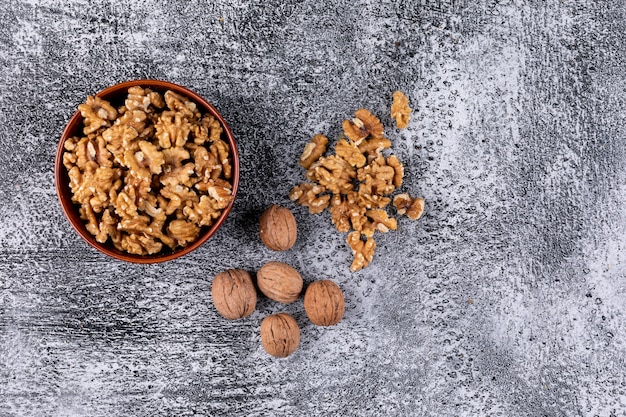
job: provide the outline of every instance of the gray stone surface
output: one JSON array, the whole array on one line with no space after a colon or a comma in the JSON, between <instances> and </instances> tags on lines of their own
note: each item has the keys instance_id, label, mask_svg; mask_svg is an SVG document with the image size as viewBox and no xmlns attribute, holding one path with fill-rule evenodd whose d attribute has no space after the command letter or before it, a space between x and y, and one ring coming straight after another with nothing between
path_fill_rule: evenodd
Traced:
<instances>
[{"instance_id":1,"label":"gray stone surface","mask_svg":"<svg viewBox=\"0 0 626 417\"><path fill-rule=\"evenodd\" d=\"M0 329L0 416L330 416L625 416L626 234L626 125L626 7L623 3L586 0L515 1L511 0L256 1L4 0L0 6ZM143 266L117 262L96 252L79 239L62 214L53 186L53 161L59 134L82 99L114 83L136 78L158 78L185 85L213 102L232 126L242 156L242 184L234 212L216 236L195 253L167 264ZM343 236L332 229L328 214L313 217L285 197L304 174L295 162L305 142L316 132L337 138L341 121L363 106L380 115L408 174L403 189L427 198L426 215L416 224L400 218L398 231L381 237L373 265L358 273L349 273L350 255ZM345 290L347 309L344 320L334 328L316 328L307 321L300 302L284 307L263 298L252 317L232 323L220 318L210 302L211 277L225 267L255 270L268 260L282 260L300 269L306 281L331 277ZM294 249L276 254L264 249L257 236L257 216L272 202L292 207L301 227ZM300 350L284 361L268 357L259 344L261 318L279 310L293 313L303 329ZM416 111L408 130L392 129L388 110L394 89L406 91Z\"/></svg>"}]
</instances>

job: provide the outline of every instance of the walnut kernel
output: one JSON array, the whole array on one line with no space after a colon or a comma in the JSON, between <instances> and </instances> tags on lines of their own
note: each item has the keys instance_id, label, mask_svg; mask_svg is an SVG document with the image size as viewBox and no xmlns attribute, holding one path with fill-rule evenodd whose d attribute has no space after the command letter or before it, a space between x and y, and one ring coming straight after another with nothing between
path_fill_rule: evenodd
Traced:
<instances>
[{"instance_id":1,"label":"walnut kernel","mask_svg":"<svg viewBox=\"0 0 626 417\"><path fill-rule=\"evenodd\" d=\"M391 117L395 119L397 127L400 129L403 129L407 127L410 119L410 115L412 110L409 106L408 99L406 95L400 91L395 91L393 94L393 102L391 108Z\"/></svg>"},{"instance_id":2,"label":"walnut kernel","mask_svg":"<svg viewBox=\"0 0 626 417\"><path fill-rule=\"evenodd\" d=\"M357 168L363 167L367 161L365 156L354 142L349 143L343 139L337 143L335 150L337 155L343 158L347 162L351 165Z\"/></svg>"},{"instance_id":3,"label":"walnut kernel","mask_svg":"<svg viewBox=\"0 0 626 417\"><path fill-rule=\"evenodd\" d=\"M384 210L380 209L372 209L366 211L365 215L370 221L366 223L371 230L369 233L362 230L363 234L368 237L372 237L374 231L378 231L384 233L388 232L388 231L397 229L397 222L395 218L389 217L388 213Z\"/></svg>"},{"instance_id":4,"label":"walnut kernel","mask_svg":"<svg viewBox=\"0 0 626 417\"><path fill-rule=\"evenodd\" d=\"M360 232L355 231L348 234L347 242L353 253L354 257L350 270L355 272L369 265L373 258L376 245L374 239L370 237L365 241L362 240Z\"/></svg>"},{"instance_id":5,"label":"walnut kernel","mask_svg":"<svg viewBox=\"0 0 626 417\"><path fill-rule=\"evenodd\" d=\"M378 157L384 149L390 148L392 144L388 138L381 137L379 138L371 138L361 141L358 145L359 150L368 157L368 160Z\"/></svg>"},{"instance_id":6,"label":"walnut kernel","mask_svg":"<svg viewBox=\"0 0 626 417\"><path fill-rule=\"evenodd\" d=\"M353 189L353 182L356 177L356 170L349 163L339 156L334 155L329 157L323 157L311 166L307 172L306 176L311 180L318 183L334 194L338 194L345 193Z\"/></svg>"},{"instance_id":7,"label":"walnut kernel","mask_svg":"<svg viewBox=\"0 0 626 417\"><path fill-rule=\"evenodd\" d=\"M418 198L414 198L407 194L399 194L394 197L393 203L394 207L396 207L398 214L405 215L411 220L415 220L419 219L422 215L424 210L424 199L420 197Z\"/></svg>"},{"instance_id":8,"label":"walnut kernel","mask_svg":"<svg viewBox=\"0 0 626 417\"><path fill-rule=\"evenodd\" d=\"M86 102L78 106L78 108L84 121L84 127L83 131L85 135L88 135L95 132L102 127L110 126L112 121L117 117L117 111L110 103L96 96L88 96Z\"/></svg>"},{"instance_id":9,"label":"walnut kernel","mask_svg":"<svg viewBox=\"0 0 626 417\"><path fill-rule=\"evenodd\" d=\"M354 119L352 121L344 120L343 127L345 136L358 144L361 141L369 136L376 138L381 138L383 135L383 126L379 119L367 110L362 108L356 111Z\"/></svg>"},{"instance_id":10,"label":"walnut kernel","mask_svg":"<svg viewBox=\"0 0 626 417\"><path fill-rule=\"evenodd\" d=\"M303 183L296 186L290 191L289 198L298 204L309 208L309 212L312 214L317 214L323 212L329 205L330 199L330 195L327 194L323 195L326 190L326 188L318 184L310 183Z\"/></svg>"},{"instance_id":11,"label":"walnut kernel","mask_svg":"<svg viewBox=\"0 0 626 417\"><path fill-rule=\"evenodd\" d=\"M312 138L310 142L306 144L302 154L300 158L300 164L303 168L307 169L315 162L325 153L328 142L328 139L325 135L317 134Z\"/></svg>"}]
</instances>

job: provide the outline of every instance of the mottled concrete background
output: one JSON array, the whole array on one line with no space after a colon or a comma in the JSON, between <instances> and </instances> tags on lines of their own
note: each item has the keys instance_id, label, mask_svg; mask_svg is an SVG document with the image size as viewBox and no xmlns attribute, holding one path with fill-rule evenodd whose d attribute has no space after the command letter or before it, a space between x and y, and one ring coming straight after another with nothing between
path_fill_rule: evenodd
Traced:
<instances>
[{"instance_id":1,"label":"mottled concrete background","mask_svg":"<svg viewBox=\"0 0 626 417\"><path fill-rule=\"evenodd\" d=\"M0 416L626 416L626 255L626 110L626 4L621 1L563 0L264 1L4 0L0 12ZM61 213L53 185L53 160L59 134L82 99L114 83L136 78L159 78L191 87L216 105L234 130L242 160L242 185L235 209L217 236L192 255L162 265L142 266L118 262L97 253L80 240ZM316 132L337 138L341 121L361 106L379 114L408 173L402 189L427 198L427 214L416 224L400 218L398 231L378 238L379 248L372 266L356 274L349 273L350 254L342 236L331 227L329 215L311 216L285 197L303 174L296 161L305 142ZM263 298L252 317L232 324L218 316L209 299L212 275L230 266L254 270L270 259L288 262L301 270L306 282L330 277L344 288L348 308L344 320L334 328L316 328L307 321L300 302L284 307ZM292 207L301 227L296 247L286 253L270 253L257 238L257 217L272 202ZM268 357L259 344L261 318L279 310L293 313L303 329L300 349L285 361ZM393 130L388 111L393 90L403 89L417 111L406 131Z\"/></svg>"}]
</instances>

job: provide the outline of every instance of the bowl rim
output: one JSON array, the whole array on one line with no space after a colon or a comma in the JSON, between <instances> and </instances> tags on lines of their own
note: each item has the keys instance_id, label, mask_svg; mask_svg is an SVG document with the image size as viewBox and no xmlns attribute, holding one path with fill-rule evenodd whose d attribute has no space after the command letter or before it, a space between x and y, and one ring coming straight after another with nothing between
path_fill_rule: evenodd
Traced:
<instances>
[{"instance_id":1,"label":"bowl rim","mask_svg":"<svg viewBox=\"0 0 626 417\"><path fill-rule=\"evenodd\" d=\"M76 206L71 200L71 192L68 181L64 182L67 177L67 170L63 164L64 144L75 130L78 123L82 123L82 116L79 110L75 112L64 127L57 147L54 170L55 184L56 193L64 214L74 229L84 241L97 250L113 258L131 263L144 264L160 263L179 258L193 251L201 246L213 236L225 221L233 207L238 192L240 175L239 155L233 133L223 117L215 107L200 95L183 86L166 81L153 79L140 79L117 83L98 92L94 95L103 98L122 92L133 86L140 86L164 91L169 89L186 96L213 116L218 119L221 124L231 150L232 164L232 175L231 179L233 200L222 212L219 218L195 241L179 250L161 255L136 255L125 253L107 245L97 242L94 236L87 231L83 222L78 216Z\"/></svg>"}]
</instances>

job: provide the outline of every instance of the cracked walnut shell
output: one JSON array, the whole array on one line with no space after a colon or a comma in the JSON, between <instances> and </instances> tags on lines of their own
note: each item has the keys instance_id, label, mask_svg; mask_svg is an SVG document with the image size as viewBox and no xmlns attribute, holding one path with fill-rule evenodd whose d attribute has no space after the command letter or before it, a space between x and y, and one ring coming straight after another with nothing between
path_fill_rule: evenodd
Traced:
<instances>
[{"instance_id":1,"label":"cracked walnut shell","mask_svg":"<svg viewBox=\"0 0 626 417\"><path fill-rule=\"evenodd\" d=\"M320 326L329 326L337 324L342 318L344 313L345 305L343 293L337 284L329 280L321 280L312 282L307 288L304 298L304 305L305 311L310 321L314 324Z\"/></svg>"},{"instance_id":2,"label":"cracked walnut shell","mask_svg":"<svg viewBox=\"0 0 626 417\"><path fill-rule=\"evenodd\" d=\"M214 305L218 312L227 319L232 320L243 318L252 314L256 306L257 298L255 287L248 272L238 269L229 269L218 274L213 278L211 293Z\"/></svg>"},{"instance_id":3,"label":"cracked walnut shell","mask_svg":"<svg viewBox=\"0 0 626 417\"><path fill-rule=\"evenodd\" d=\"M298 348L300 341L300 330L296 321L292 316L286 313L279 313L265 317L261 323L260 330L261 342L263 347L267 353L275 357L284 358L290 355Z\"/></svg>"},{"instance_id":4,"label":"cracked walnut shell","mask_svg":"<svg viewBox=\"0 0 626 417\"><path fill-rule=\"evenodd\" d=\"M257 284L261 292L269 298L285 304L293 302L299 297L303 287L303 281L301 276L297 270L289 265L281 262L271 261L261 267L257 273Z\"/></svg>"},{"instance_id":5,"label":"cracked walnut shell","mask_svg":"<svg viewBox=\"0 0 626 417\"><path fill-rule=\"evenodd\" d=\"M295 218L289 209L276 205L271 205L260 217L259 233L262 241L269 249L276 251L282 251L290 249L294 245L297 238L297 226Z\"/></svg>"}]
</instances>

